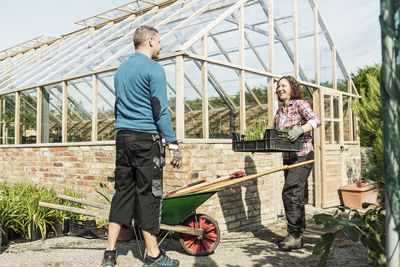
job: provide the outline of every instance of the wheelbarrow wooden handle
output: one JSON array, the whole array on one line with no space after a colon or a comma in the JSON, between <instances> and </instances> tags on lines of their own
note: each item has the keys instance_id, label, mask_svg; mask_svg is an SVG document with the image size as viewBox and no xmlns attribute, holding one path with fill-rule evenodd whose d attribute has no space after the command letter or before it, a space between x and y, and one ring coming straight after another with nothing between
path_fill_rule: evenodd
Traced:
<instances>
[{"instance_id":1,"label":"wheelbarrow wooden handle","mask_svg":"<svg viewBox=\"0 0 400 267\"><path fill-rule=\"evenodd\" d=\"M241 177L244 176L244 172L237 172L233 173L228 176L221 177L214 180L210 181L186 188L179 190L175 192L174 196L196 192L200 191L203 187L212 185L235 178Z\"/></svg>"},{"instance_id":2,"label":"wheelbarrow wooden handle","mask_svg":"<svg viewBox=\"0 0 400 267\"><path fill-rule=\"evenodd\" d=\"M260 177L266 175L276 172L293 168L309 164L314 163L314 160L311 160L299 163L290 165L285 165L281 167L270 170L263 172L251 175L236 179L236 180L227 181L222 183L215 184L212 186L207 186L203 188L199 191L198 192L208 191L210 190L214 190L226 187L231 185Z\"/></svg>"},{"instance_id":3,"label":"wheelbarrow wooden handle","mask_svg":"<svg viewBox=\"0 0 400 267\"><path fill-rule=\"evenodd\" d=\"M189 187L191 187L202 183L207 182L207 179L202 179L197 181L196 181L192 183L186 185L175 189L170 190L164 193L163 196L169 196L174 195L177 191L188 188Z\"/></svg>"},{"instance_id":4,"label":"wheelbarrow wooden handle","mask_svg":"<svg viewBox=\"0 0 400 267\"><path fill-rule=\"evenodd\" d=\"M57 194L57 197L62 199L67 200L78 203L83 204L85 205L94 207L108 211L110 209L110 205L106 204L103 204L86 200L81 198L76 198L60 194Z\"/></svg>"}]
</instances>

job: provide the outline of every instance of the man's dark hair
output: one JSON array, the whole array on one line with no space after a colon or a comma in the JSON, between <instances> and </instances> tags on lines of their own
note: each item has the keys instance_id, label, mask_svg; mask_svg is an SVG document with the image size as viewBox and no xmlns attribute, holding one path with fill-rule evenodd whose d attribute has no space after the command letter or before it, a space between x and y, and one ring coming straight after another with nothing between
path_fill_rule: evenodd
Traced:
<instances>
[{"instance_id":1,"label":"man's dark hair","mask_svg":"<svg viewBox=\"0 0 400 267\"><path fill-rule=\"evenodd\" d=\"M290 76L283 76L278 80L277 85L283 79L287 80L288 81L291 88L291 95L290 99L302 99L301 87L300 84L294 77Z\"/></svg>"},{"instance_id":2,"label":"man's dark hair","mask_svg":"<svg viewBox=\"0 0 400 267\"><path fill-rule=\"evenodd\" d=\"M144 25L137 28L133 36L133 41L135 48L139 48L143 43L153 36L159 32L154 28L150 26L146 26Z\"/></svg>"}]
</instances>

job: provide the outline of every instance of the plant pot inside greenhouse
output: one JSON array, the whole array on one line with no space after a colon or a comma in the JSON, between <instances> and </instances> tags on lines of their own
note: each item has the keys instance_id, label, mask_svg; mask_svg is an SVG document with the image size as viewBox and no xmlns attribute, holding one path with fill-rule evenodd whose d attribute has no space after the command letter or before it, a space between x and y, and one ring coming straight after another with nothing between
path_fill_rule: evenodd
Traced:
<instances>
[{"instance_id":1,"label":"plant pot inside greenhouse","mask_svg":"<svg viewBox=\"0 0 400 267\"><path fill-rule=\"evenodd\" d=\"M338 189L340 190L343 203L343 205L350 208L361 209L364 202L371 203L375 203L377 199L378 192L378 188L376 184L362 182L364 183L355 183L342 186Z\"/></svg>"}]
</instances>

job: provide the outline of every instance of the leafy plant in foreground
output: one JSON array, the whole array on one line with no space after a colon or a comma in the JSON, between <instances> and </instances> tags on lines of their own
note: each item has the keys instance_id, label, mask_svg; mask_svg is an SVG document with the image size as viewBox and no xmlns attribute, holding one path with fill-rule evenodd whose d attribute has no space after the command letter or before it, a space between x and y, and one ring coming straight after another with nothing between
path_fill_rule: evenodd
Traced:
<instances>
[{"instance_id":1,"label":"leafy plant in foreground","mask_svg":"<svg viewBox=\"0 0 400 267\"><path fill-rule=\"evenodd\" d=\"M361 244L368 249L368 261L374 266L383 266L386 264L385 247L385 220L386 210L380 205L375 205L368 203L363 203L363 208L372 207L363 214L356 210L345 207L338 207L338 209L333 215L327 214L317 214L313 216L316 224L321 225L322 230L330 230L333 231L322 235L322 241L318 243L314 246L313 255L321 255L318 261L318 266L325 266L334 240L340 235L344 235L345 236L355 243L361 240Z\"/></svg>"}]
</instances>

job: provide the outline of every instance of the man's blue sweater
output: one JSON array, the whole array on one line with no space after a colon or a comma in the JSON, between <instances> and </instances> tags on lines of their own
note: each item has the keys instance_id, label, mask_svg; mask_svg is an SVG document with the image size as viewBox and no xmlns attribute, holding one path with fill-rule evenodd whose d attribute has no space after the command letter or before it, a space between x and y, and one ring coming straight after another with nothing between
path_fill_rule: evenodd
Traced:
<instances>
[{"instance_id":1,"label":"man's blue sweater","mask_svg":"<svg viewBox=\"0 0 400 267\"><path fill-rule=\"evenodd\" d=\"M168 108L165 71L160 64L141 53L136 53L119 66L114 78L115 92L116 125L117 131L124 130L151 133L161 133L164 137L167 143L176 141Z\"/></svg>"}]
</instances>

